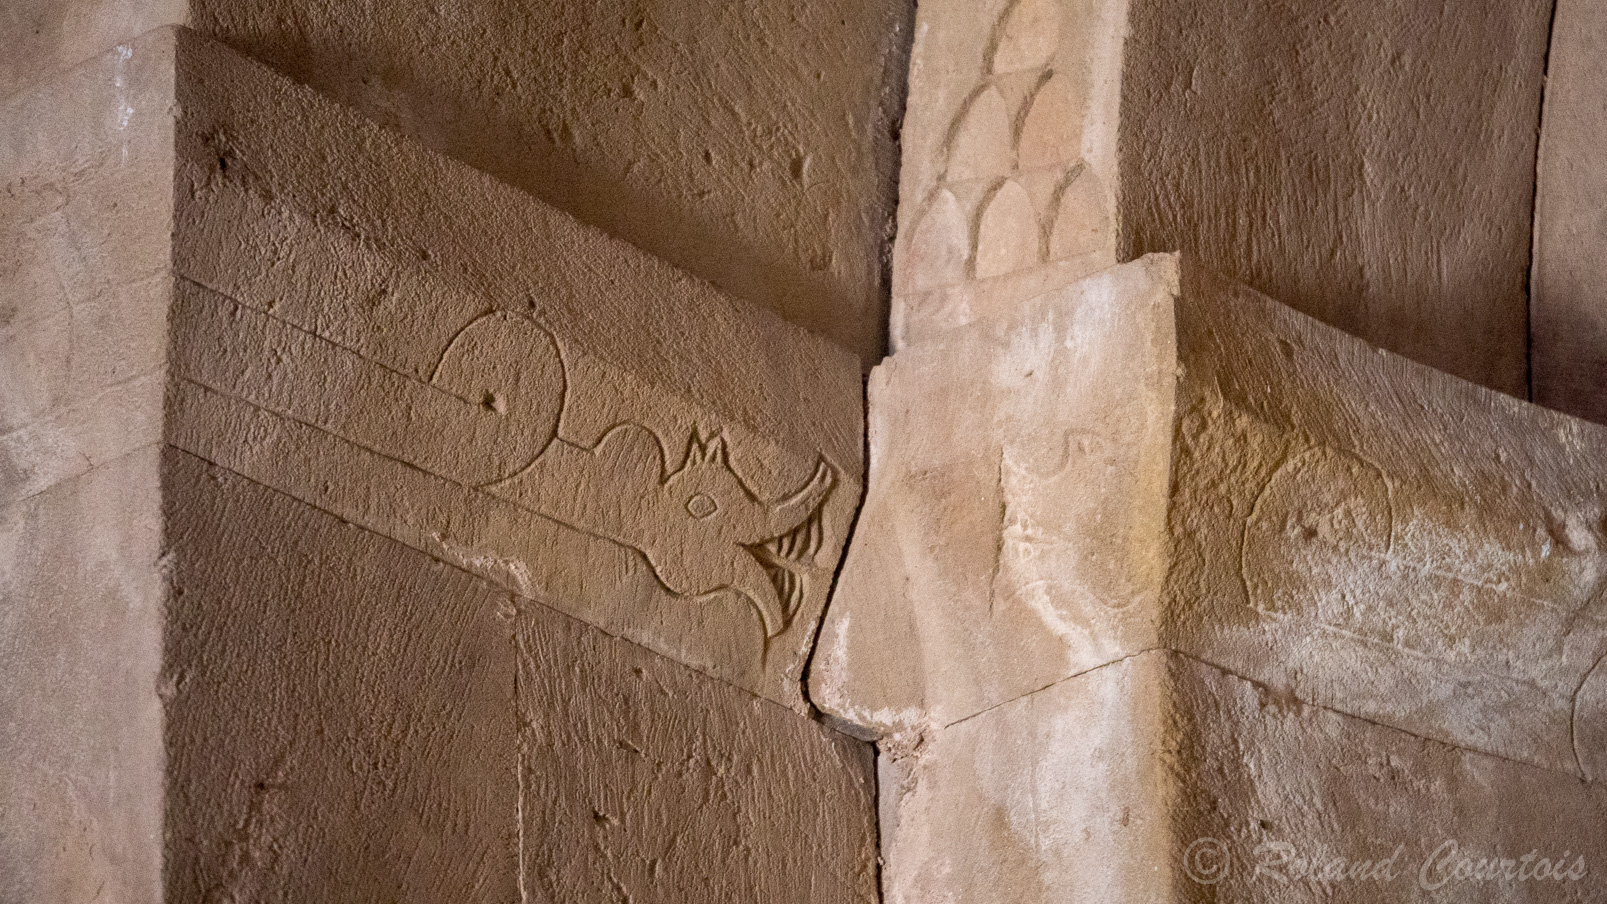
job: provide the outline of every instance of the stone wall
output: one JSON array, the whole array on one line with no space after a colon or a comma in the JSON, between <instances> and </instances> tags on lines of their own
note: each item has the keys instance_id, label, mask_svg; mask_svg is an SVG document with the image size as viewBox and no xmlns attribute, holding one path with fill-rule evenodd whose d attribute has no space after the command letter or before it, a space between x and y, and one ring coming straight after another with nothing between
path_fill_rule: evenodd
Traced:
<instances>
[{"instance_id":1,"label":"stone wall","mask_svg":"<svg viewBox=\"0 0 1607 904\"><path fill-rule=\"evenodd\" d=\"M1284 3L1146 0L938 0L921 5L906 122L892 322L894 347L1000 310L1007 302L1051 291L1121 260L1178 249L1337 328L1471 381L1525 398L1528 390L1527 288L1536 145L1551 7L1548 2L1482 2L1441 8L1384 0L1293 6Z\"/></svg>"},{"instance_id":2,"label":"stone wall","mask_svg":"<svg viewBox=\"0 0 1607 904\"><path fill-rule=\"evenodd\" d=\"M1529 239L1534 234L1536 392L1579 414L1601 397L1592 282L1600 88L1587 62L1598 28L1581 6L1545 4L1274 3L1045 0L934 2L920 5L913 57L895 262L891 355L870 373L868 493L809 675L812 700L850 731L877 741L887 902L1216 901L1589 901L1601 896L1607 763L1607 580L1607 431L1529 402ZM1534 217L1536 141L1545 89L1539 217Z\"/></svg>"},{"instance_id":3,"label":"stone wall","mask_svg":"<svg viewBox=\"0 0 1607 904\"><path fill-rule=\"evenodd\" d=\"M111 894L126 902L252 899L413 900L868 901L876 897L874 778L868 746L812 720L800 681L861 491L863 417L859 360L853 355L186 29L160 28L23 90L5 107L8 262L5 275L4 619L0 671L20 676L4 695L5 798L0 809L0 901L36 903Z\"/></svg>"},{"instance_id":4,"label":"stone wall","mask_svg":"<svg viewBox=\"0 0 1607 904\"><path fill-rule=\"evenodd\" d=\"M791 0L734 6L714 0L650 2L559 0L538 4L491 0L349 2L333 0L15 0L0 10L7 51L0 63L0 97L164 23L188 25L439 151L533 194L580 219L846 346L871 366L884 350L886 246L890 238L911 4L906 0L806 2Z\"/></svg>"},{"instance_id":5,"label":"stone wall","mask_svg":"<svg viewBox=\"0 0 1607 904\"><path fill-rule=\"evenodd\" d=\"M1601 17L1580 4L1354 0L1306 8L1254 0L952 0L754 4L422 2L20 0L0 17L0 664L0 901L429 900L928 902L1415 900L1583 901L1598 898L1607 802L1607 431L1570 415L1603 419L1598 254ZM1549 879L1458 876L1457 850L1472 858L1556 860ZM1294 879L1268 852L1353 872Z\"/></svg>"}]
</instances>

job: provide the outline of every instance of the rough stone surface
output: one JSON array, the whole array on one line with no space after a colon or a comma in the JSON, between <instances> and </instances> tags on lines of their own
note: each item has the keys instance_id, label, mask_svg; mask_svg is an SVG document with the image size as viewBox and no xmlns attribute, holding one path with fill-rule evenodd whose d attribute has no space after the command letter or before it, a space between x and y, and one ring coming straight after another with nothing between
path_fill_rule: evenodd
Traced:
<instances>
[{"instance_id":1,"label":"rough stone surface","mask_svg":"<svg viewBox=\"0 0 1607 904\"><path fill-rule=\"evenodd\" d=\"M162 713L157 696L162 579L158 571L157 449L145 447L0 509L0 750L0 903L9 904L102 900L147 904L161 902Z\"/></svg>"},{"instance_id":2,"label":"rough stone surface","mask_svg":"<svg viewBox=\"0 0 1607 904\"><path fill-rule=\"evenodd\" d=\"M442 152L533 194L586 222L842 344L872 365L884 351L884 262L896 192L897 124L902 105L911 0L788 0L735 6L715 0L554 0L537 4L508 0L8 0L0 13L0 97L163 24L186 24Z\"/></svg>"},{"instance_id":3,"label":"rough stone surface","mask_svg":"<svg viewBox=\"0 0 1607 904\"><path fill-rule=\"evenodd\" d=\"M164 552L172 561L164 662L167 763L165 880L168 900L335 900L353 902L456 900L512 901L517 897L519 781L515 763L515 659L510 595L498 587L171 448L163 458Z\"/></svg>"},{"instance_id":4,"label":"rough stone surface","mask_svg":"<svg viewBox=\"0 0 1607 904\"><path fill-rule=\"evenodd\" d=\"M1601 302L1607 295L1607 273L1601 265L1602 250L1607 244L1607 169L1602 149L1607 146L1607 116L1602 103L1607 94L1607 72L1599 63L1607 53L1607 9L1586 0L1557 0L1549 55L1535 203L1531 314L1533 399L1538 403L1601 423L1607 422L1607 311Z\"/></svg>"},{"instance_id":5,"label":"rough stone surface","mask_svg":"<svg viewBox=\"0 0 1607 904\"><path fill-rule=\"evenodd\" d=\"M1309 315L1400 354L1509 394L1527 398L1527 276L1536 138L1551 4L1545 0L1430 6L1399 0L1355 0L1295 8L1274 0L984 0L932 0L920 5L905 126L891 336L896 349L1023 303L1122 260L1176 249Z\"/></svg>"},{"instance_id":6,"label":"rough stone surface","mask_svg":"<svg viewBox=\"0 0 1607 904\"><path fill-rule=\"evenodd\" d=\"M859 493L861 409L858 368L851 357L459 164L429 153L234 55L190 37L180 60L175 267L182 280L175 293L170 443L524 593L549 598L583 619L796 709L804 706L798 682Z\"/></svg>"},{"instance_id":7,"label":"rough stone surface","mask_svg":"<svg viewBox=\"0 0 1607 904\"><path fill-rule=\"evenodd\" d=\"M92 59L45 87L22 91L0 104L0 677L0 900L7 904L94 899L144 904L160 901L161 712L156 693L160 638L156 448L161 436L162 363L168 286L172 122L165 114L172 95L172 41L159 37Z\"/></svg>"},{"instance_id":8,"label":"rough stone surface","mask_svg":"<svg viewBox=\"0 0 1607 904\"><path fill-rule=\"evenodd\" d=\"M1069 283L1115 263L1116 119L1125 0L935 0L919 4L902 141L898 238L895 243L891 341L898 348Z\"/></svg>"},{"instance_id":9,"label":"rough stone surface","mask_svg":"<svg viewBox=\"0 0 1607 904\"><path fill-rule=\"evenodd\" d=\"M167 35L100 55L48 86L21 93L0 106L0 314L0 505L24 498L160 440L161 368L165 338L163 326L170 281L171 147L172 46Z\"/></svg>"},{"instance_id":10,"label":"rough stone surface","mask_svg":"<svg viewBox=\"0 0 1607 904\"><path fill-rule=\"evenodd\" d=\"M1340 329L1423 363L1509 394L1527 398L1527 281L1536 148L1551 0L1480 0L1452 5L1382 0L1293 5L1276 0L1132 0L1123 66L1119 150L1122 257L1183 249L1210 267Z\"/></svg>"},{"instance_id":11,"label":"rough stone surface","mask_svg":"<svg viewBox=\"0 0 1607 904\"><path fill-rule=\"evenodd\" d=\"M1604 430L1402 360L1175 258L1152 256L893 357L872 375L871 489L810 678L816 704L871 733L919 731L955 722L1096 666L1155 647L1179 650L1299 698L1440 741L1591 778L1607 774L1601 752L1579 742L1601 734L1601 661L1607 650Z\"/></svg>"},{"instance_id":12,"label":"rough stone surface","mask_svg":"<svg viewBox=\"0 0 1607 904\"><path fill-rule=\"evenodd\" d=\"M937 732L885 765L886 898L890 904L954 900L977 904L1021 904L1090 900L1113 902L1463 901L1574 902L1600 900L1607 791L1569 776L1455 748L1305 704L1178 654L1152 651L1099 668ZM1514 871L1530 867L1528 879L1473 879L1456 871L1462 858L1511 860ZM1532 878L1541 857L1558 862L1573 878Z\"/></svg>"},{"instance_id":13,"label":"rough stone surface","mask_svg":"<svg viewBox=\"0 0 1607 904\"><path fill-rule=\"evenodd\" d=\"M859 743L446 564L179 451L168 450L163 465L167 554L175 564L165 667L168 749L167 900L509 900L681 902L854 902L875 900L875 836L869 751Z\"/></svg>"},{"instance_id":14,"label":"rough stone surface","mask_svg":"<svg viewBox=\"0 0 1607 904\"><path fill-rule=\"evenodd\" d=\"M0 331L0 665L19 674L0 701L0 901L88 900L173 900L505 900L547 893L667 901L864 901L874 896L873 780L866 746L810 721L798 681L861 489L861 371L852 355L420 145L180 28L153 32L9 99L0 110L5 239Z\"/></svg>"}]
</instances>

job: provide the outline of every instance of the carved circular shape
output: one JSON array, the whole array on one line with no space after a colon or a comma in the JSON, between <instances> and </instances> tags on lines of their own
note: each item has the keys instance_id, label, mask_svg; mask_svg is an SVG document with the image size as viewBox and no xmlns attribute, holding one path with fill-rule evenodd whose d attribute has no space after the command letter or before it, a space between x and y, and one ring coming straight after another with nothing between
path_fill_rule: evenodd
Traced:
<instances>
[{"instance_id":1,"label":"carved circular shape","mask_svg":"<svg viewBox=\"0 0 1607 904\"><path fill-rule=\"evenodd\" d=\"M709 495L702 493L696 493L686 503L686 510L694 517L700 519L708 518L718 511L718 503Z\"/></svg>"},{"instance_id":2,"label":"carved circular shape","mask_svg":"<svg viewBox=\"0 0 1607 904\"><path fill-rule=\"evenodd\" d=\"M562 358L556 339L536 322L510 312L500 311L477 317L454 336L441 355L430 382L495 417L450 426L456 442L442 445L439 435L421 432L416 442L432 452L425 460L400 456L431 471L469 485L481 485L509 477L538 457L556 435L568 383Z\"/></svg>"}]
</instances>

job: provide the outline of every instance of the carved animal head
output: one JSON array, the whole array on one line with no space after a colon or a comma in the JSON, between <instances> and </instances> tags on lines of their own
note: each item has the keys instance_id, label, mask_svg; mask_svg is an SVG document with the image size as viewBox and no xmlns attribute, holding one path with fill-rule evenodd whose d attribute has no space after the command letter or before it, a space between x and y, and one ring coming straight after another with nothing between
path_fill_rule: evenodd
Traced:
<instances>
[{"instance_id":1,"label":"carved animal head","mask_svg":"<svg viewBox=\"0 0 1607 904\"><path fill-rule=\"evenodd\" d=\"M731 468L725 438L721 433L707 439L695 434L691 438L683 466L665 480L663 488L692 521L703 523L735 542L757 542L767 538L764 533L769 523L769 505L758 498Z\"/></svg>"}]
</instances>

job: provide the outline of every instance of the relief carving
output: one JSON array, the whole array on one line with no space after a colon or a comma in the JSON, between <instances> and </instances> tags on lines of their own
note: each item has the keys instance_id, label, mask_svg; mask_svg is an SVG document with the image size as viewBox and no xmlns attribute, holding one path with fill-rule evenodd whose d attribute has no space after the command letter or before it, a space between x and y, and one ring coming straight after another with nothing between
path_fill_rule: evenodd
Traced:
<instances>
[{"instance_id":1,"label":"relief carving","mask_svg":"<svg viewBox=\"0 0 1607 904\"><path fill-rule=\"evenodd\" d=\"M1080 157L1085 100L1069 76L1053 67L1061 40L1059 0L1020 0L1007 8L996 26L989 67L951 122L943 148L945 165L927 208L903 246L903 270L912 289L925 292L965 281L954 274L956 263L969 258L974 279L983 280L1031 270L1045 263L1042 252L1046 239L1051 247L1050 263L1102 249L1104 238L1108 219L1100 219L1105 206L1096 185L1089 179L1075 191L1066 190L1087 167ZM953 246L968 235L971 222L976 224L974 239L963 253ZM1039 219L1040 206L1053 216L1046 229Z\"/></svg>"},{"instance_id":2,"label":"relief carving","mask_svg":"<svg viewBox=\"0 0 1607 904\"><path fill-rule=\"evenodd\" d=\"M963 211L953 193L940 188L913 230L905 263L911 284L916 289L936 288L964 281L970 250L970 230Z\"/></svg>"},{"instance_id":3,"label":"relief carving","mask_svg":"<svg viewBox=\"0 0 1607 904\"><path fill-rule=\"evenodd\" d=\"M774 502L760 499L730 466L724 435L691 438L681 465L670 472L659 437L643 426L626 422L611 429L592 450L558 439L521 473L486 488L489 492L545 517L641 552L666 588L679 595L698 596L729 588L746 597L759 613L769 638L785 629L802 595L794 565L811 563L821 544L820 507L835 484L835 473L823 459L808 482L788 497Z\"/></svg>"},{"instance_id":4,"label":"relief carving","mask_svg":"<svg viewBox=\"0 0 1607 904\"><path fill-rule=\"evenodd\" d=\"M184 301L197 340L220 352L196 357L187 378L478 492L495 496L535 515L640 552L661 584L673 594L697 597L729 589L745 598L759 615L767 638L785 631L803 596L802 573L812 565L824 542L820 511L838 478L823 457L806 483L780 499L764 499L731 467L725 434L691 435L684 457L672 468L662 437L641 423L619 422L592 447L563 437L561 424L569 385L563 354L554 335L530 319L505 311L478 316L454 336L442 352L426 383L244 305L232 310Z\"/></svg>"},{"instance_id":5,"label":"relief carving","mask_svg":"<svg viewBox=\"0 0 1607 904\"><path fill-rule=\"evenodd\" d=\"M997 74L1037 68L1049 65L1059 47L1061 18L1057 0L1018 0L1001 16L991 55L991 71Z\"/></svg>"},{"instance_id":6,"label":"relief carving","mask_svg":"<svg viewBox=\"0 0 1607 904\"><path fill-rule=\"evenodd\" d=\"M1440 508L1434 498L1410 485L1393 486L1379 467L1351 453L1318 447L1292 457L1279 467L1258 497L1244 526L1240 573L1250 606L1270 615L1304 620L1370 645L1380 645L1503 680L1535 681L1560 669L1581 679L1591 665L1604 628L1587 613L1588 582L1569 580L1547 545L1486 548L1454 514L1459 507ZM1507 529L1513 544L1523 535L1509 520L1493 529ZM1509 654L1514 647L1532 651L1530 658L1517 661ZM1574 684L1553 691L1566 696ZM1575 700L1594 700L1588 692Z\"/></svg>"},{"instance_id":7,"label":"relief carving","mask_svg":"<svg viewBox=\"0 0 1607 904\"><path fill-rule=\"evenodd\" d=\"M994 87L988 86L981 89L971 100L956 122L948 148L946 178L950 181L995 178L1009 174L1015 167L1015 154L1012 138L1012 118L1004 99Z\"/></svg>"},{"instance_id":8,"label":"relief carving","mask_svg":"<svg viewBox=\"0 0 1607 904\"><path fill-rule=\"evenodd\" d=\"M1083 255L1097 253L1103 249L1112 234L1108 206L1098 179L1087 167L1076 167L1071 171L1056 200L1053 224L1049 242L1049 260L1054 261L1070 260Z\"/></svg>"},{"instance_id":9,"label":"relief carving","mask_svg":"<svg viewBox=\"0 0 1607 904\"><path fill-rule=\"evenodd\" d=\"M1071 164L1080 157L1083 99L1077 96L1069 78L1063 73L1053 72L1033 96L1023 122L1018 147L1018 156L1023 169Z\"/></svg>"},{"instance_id":10,"label":"relief carving","mask_svg":"<svg viewBox=\"0 0 1607 904\"><path fill-rule=\"evenodd\" d=\"M1390 551L1393 519L1389 489L1381 471L1371 464L1336 450L1320 447L1292 457L1280 466L1256 501L1246 522L1240 570L1250 604L1268 613L1280 614L1316 608L1322 621L1340 626L1350 621L1341 607L1357 592L1374 590L1356 574L1375 571L1365 563L1383 561ZM1352 589L1343 585L1352 580L1358 584Z\"/></svg>"},{"instance_id":11,"label":"relief carving","mask_svg":"<svg viewBox=\"0 0 1607 904\"><path fill-rule=\"evenodd\" d=\"M1607 656L1603 656L1594 665L1574 694L1571 721L1572 742L1580 774L1588 781L1607 780Z\"/></svg>"}]
</instances>

